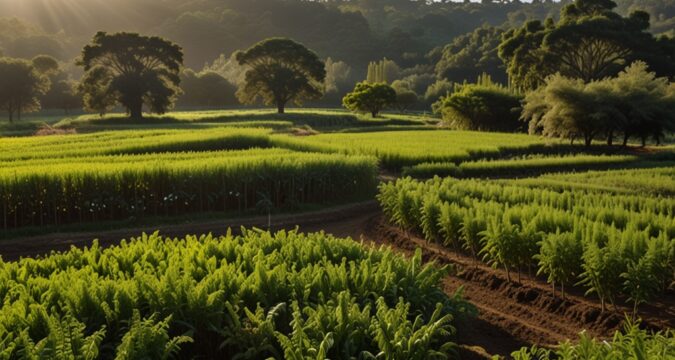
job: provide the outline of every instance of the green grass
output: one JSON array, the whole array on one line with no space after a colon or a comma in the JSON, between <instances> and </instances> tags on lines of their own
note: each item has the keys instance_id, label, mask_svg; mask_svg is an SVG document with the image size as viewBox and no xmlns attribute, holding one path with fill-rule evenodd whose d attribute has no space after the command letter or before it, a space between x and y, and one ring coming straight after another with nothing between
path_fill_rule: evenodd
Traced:
<instances>
[{"instance_id":1,"label":"green grass","mask_svg":"<svg viewBox=\"0 0 675 360\"><path fill-rule=\"evenodd\" d=\"M251 109L249 110L219 110L197 111L180 111L172 112L162 115L146 115L142 120L130 119L126 114L109 114L102 117L95 115L84 115L77 117L64 119L56 124L57 127L70 127L92 131L99 127L108 129L114 126L162 126L182 124L209 123L220 123L224 124L237 123L249 123L281 121L289 122L296 126L308 125L313 127L331 130L332 129L389 126L418 126L435 123L437 119L422 115L383 114L380 118L374 119L363 115L355 114L339 109L290 109L284 114L279 114L274 111L266 109Z\"/></svg>"}]
</instances>

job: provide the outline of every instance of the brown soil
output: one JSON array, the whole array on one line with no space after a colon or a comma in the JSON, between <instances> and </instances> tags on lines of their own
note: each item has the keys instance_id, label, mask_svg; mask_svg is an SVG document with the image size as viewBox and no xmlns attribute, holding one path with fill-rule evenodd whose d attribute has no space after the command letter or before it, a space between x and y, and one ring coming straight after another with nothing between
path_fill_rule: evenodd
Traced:
<instances>
[{"instance_id":1,"label":"brown soil","mask_svg":"<svg viewBox=\"0 0 675 360\"><path fill-rule=\"evenodd\" d=\"M187 234L206 234L223 235L231 228L235 233L242 227L267 229L268 221L267 215L258 217L216 220L196 223L185 223L169 225L159 225L145 226L109 231L58 233L21 238L4 241L0 241L0 255L4 261L16 260L22 257L45 255L53 251L64 251L69 249L73 246L81 247L90 245L96 238L103 247L117 244L122 239L129 239L144 233L151 233L159 229L162 235L170 237L181 237ZM338 236L359 238L360 233L352 224L359 221L363 216L371 216L378 211L379 207L376 201L367 201L313 212L271 216L271 231L282 229L292 229L299 225L304 232L319 231L325 228L333 229Z\"/></svg>"},{"instance_id":2,"label":"brown soil","mask_svg":"<svg viewBox=\"0 0 675 360\"><path fill-rule=\"evenodd\" d=\"M564 300L551 294L550 288L540 279L524 276L520 283L509 283L504 272L474 262L471 258L425 241L413 235L409 236L385 221L376 202L372 201L310 213L272 217L272 229L291 229L297 226L304 232L324 231L340 237L349 237L377 245L387 245L409 256L418 248L422 248L424 261L434 261L439 264L450 264L454 269L453 274L444 279L443 285L448 294L453 294L459 287L463 287L463 294L478 310L479 316L461 320L457 325L462 359L486 359L493 355L507 355L523 346L535 344L542 346L551 346L566 339L574 339L584 330L596 337L608 337L621 326L625 316L609 311L601 313L598 301L583 297L581 290L573 289ZM96 237L104 247L116 244L120 239L133 237L142 232L154 231L154 227L126 229L100 233L55 234L0 243L0 255L6 260L12 260L24 256L42 255L53 250L65 250L72 246L86 246ZM204 223L160 226L161 233L168 236L179 236L205 233L222 234L230 227L237 230L240 226L265 228L267 223L266 216L232 221L216 221ZM641 315L645 326L656 329L675 328L675 297L671 292L660 302L645 308ZM621 307L619 311L629 311L628 307Z\"/></svg>"},{"instance_id":3,"label":"brown soil","mask_svg":"<svg viewBox=\"0 0 675 360\"><path fill-rule=\"evenodd\" d=\"M459 342L462 346L464 358L486 358L486 354L497 355L507 355L520 347L534 344L549 347L567 339L576 339L582 330L596 337L608 338L621 327L625 318L623 313L632 311L627 307L619 306L619 312L609 311L601 312L599 301L585 297L580 289L572 289L563 300L559 293L553 297L550 287L540 279L524 275L519 283L516 275L512 273L512 283L508 282L504 271L491 268L464 255L456 253L436 244L430 244L416 236L407 234L385 222L381 215L371 219L367 229L367 238L377 243L390 245L408 254L418 248L422 248L424 261L434 261L439 264L452 264L455 273L444 280L444 286L449 295L462 286L464 297L477 307L480 315L458 325ZM670 292L659 302L644 306L640 314L645 327L657 330L675 327L675 296Z\"/></svg>"}]
</instances>

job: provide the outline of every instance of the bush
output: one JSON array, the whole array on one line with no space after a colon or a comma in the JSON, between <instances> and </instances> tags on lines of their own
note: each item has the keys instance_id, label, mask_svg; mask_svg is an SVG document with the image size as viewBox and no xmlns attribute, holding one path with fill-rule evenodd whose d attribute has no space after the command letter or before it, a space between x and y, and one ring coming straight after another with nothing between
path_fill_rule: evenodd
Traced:
<instances>
[{"instance_id":1,"label":"bush","mask_svg":"<svg viewBox=\"0 0 675 360\"><path fill-rule=\"evenodd\" d=\"M522 96L505 88L495 85L468 84L462 86L456 91L441 99L437 108L441 113L444 121L453 129L488 131L500 131L511 132L523 129L523 125L519 119L519 109Z\"/></svg>"}]
</instances>

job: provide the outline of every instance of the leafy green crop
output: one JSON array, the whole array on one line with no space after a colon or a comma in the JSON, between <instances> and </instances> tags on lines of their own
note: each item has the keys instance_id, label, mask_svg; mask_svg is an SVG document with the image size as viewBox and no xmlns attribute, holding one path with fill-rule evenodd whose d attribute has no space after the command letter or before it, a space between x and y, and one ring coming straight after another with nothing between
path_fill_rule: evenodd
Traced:
<instances>
[{"instance_id":1,"label":"leafy green crop","mask_svg":"<svg viewBox=\"0 0 675 360\"><path fill-rule=\"evenodd\" d=\"M442 236L445 244L459 250L458 244L472 256L481 255L487 263L505 270L509 279L513 271L521 272L535 267L552 284L554 293L557 285L564 291L565 286L583 285L588 292L599 295L604 310L606 304L622 299L630 301L635 308L665 292L675 275L675 197L656 195L659 191L649 191L649 185L661 188L668 184L661 184L673 169L645 169L617 173L622 176L634 178L629 183L640 184L645 190L609 192L594 188L569 186L568 190L548 189L545 184L556 177L551 175L540 178L545 183L535 187L538 179L503 181L442 179L438 177L422 182L407 178L380 185L379 200L386 216L394 223L407 229L421 231L430 241ZM651 178L660 173L662 178L653 183L641 178ZM560 175L561 180L572 179L577 175ZM611 172L605 176L611 178Z\"/></svg>"},{"instance_id":2,"label":"leafy green crop","mask_svg":"<svg viewBox=\"0 0 675 360\"><path fill-rule=\"evenodd\" d=\"M0 264L0 359L51 358L62 359L215 358L256 359L269 357L296 359L444 359L453 354L453 319L472 309L458 296L448 298L439 285L447 269L421 264L421 252L408 260L385 249L366 248L349 239L339 239L320 233L304 235L293 231L273 233L243 230L243 236L188 236L182 239L166 239L156 234L142 236L104 250L96 242L88 249L53 254L47 257Z\"/></svg>"}]
</instances>

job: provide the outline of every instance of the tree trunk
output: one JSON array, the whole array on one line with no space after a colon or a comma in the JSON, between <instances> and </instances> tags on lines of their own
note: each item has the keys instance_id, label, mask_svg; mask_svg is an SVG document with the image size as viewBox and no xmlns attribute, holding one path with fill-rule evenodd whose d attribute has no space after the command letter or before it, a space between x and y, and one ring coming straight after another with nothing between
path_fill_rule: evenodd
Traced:
<instances>
[{"instance_id":1,"label":"tree trunk","mask_svg":"<svg viewBox=\"0 0 675 360\"><path fill-rule=\"evenodd\" d=\"M143 101L140 97L139 99L135 100L130 104L129 104L127 108L131 119L142 119L143 115L142 114Z\"/></svg>"},{"instance_id":2,"label":"tree trunk","mask_svg":"<svg viewBox=\"0 0 675 360\"><path fill-rule=\"evenodd\" d=\"M372 113L371 114L372 118L376 118L378 114L378 111L374 110L370 112Z\"/></svg>"},{"instance_id":3,"label":"tree trunk","mask_svg":"<svg viewBox=\"0 0 675 360\"><path fill-rule=\"evenodd\" d=\"M585 136L584 139L585 145L586 147L590 147L592 144L592 137L590 136Z\"/></svg>"},{"instance_id":4,"label":"tree trunk","mask_svg":"<svg viewBox=\"0 0 675 360\"><path fill-rule=\"evenodd\" d=\"M641 136L641 147L643 147L643 149L646 145L646 136L642 135L644 136Z\"/></svg>"},{"instance_id":5,"label":"tree trunk","mask_svg":"<svg viewBox=\"0 0 675 360\"><path fill-rule=\"evenodd\" d=\"M629 137L630 137L628 132L626 132L625 134L624 132L623 145L625 148L627 145L627 141L628 143Z\"/></svg>"},{"instance_id":6,"label":"tree trunk","mask_svg":"<svg viewBox=\"0 0 675 360\"><path fill-rule=\"evenodd\" d=\"M607 145L610 146L614 145L613 144L613 138L614 136L613 131L610 131L608 135L607 141Z\"/></svg>"},{"instance_id":7,"label":"tree trunk","mask_svg":"<svg viewBox=\"0 0 675 360\"><path fill-rule=\"evenodd\" d=\"M279 101L278 103L277 101L277 108L278 114L284 114L285 112L285 105L284 103Z\"/></svg>"}]
</instances>

